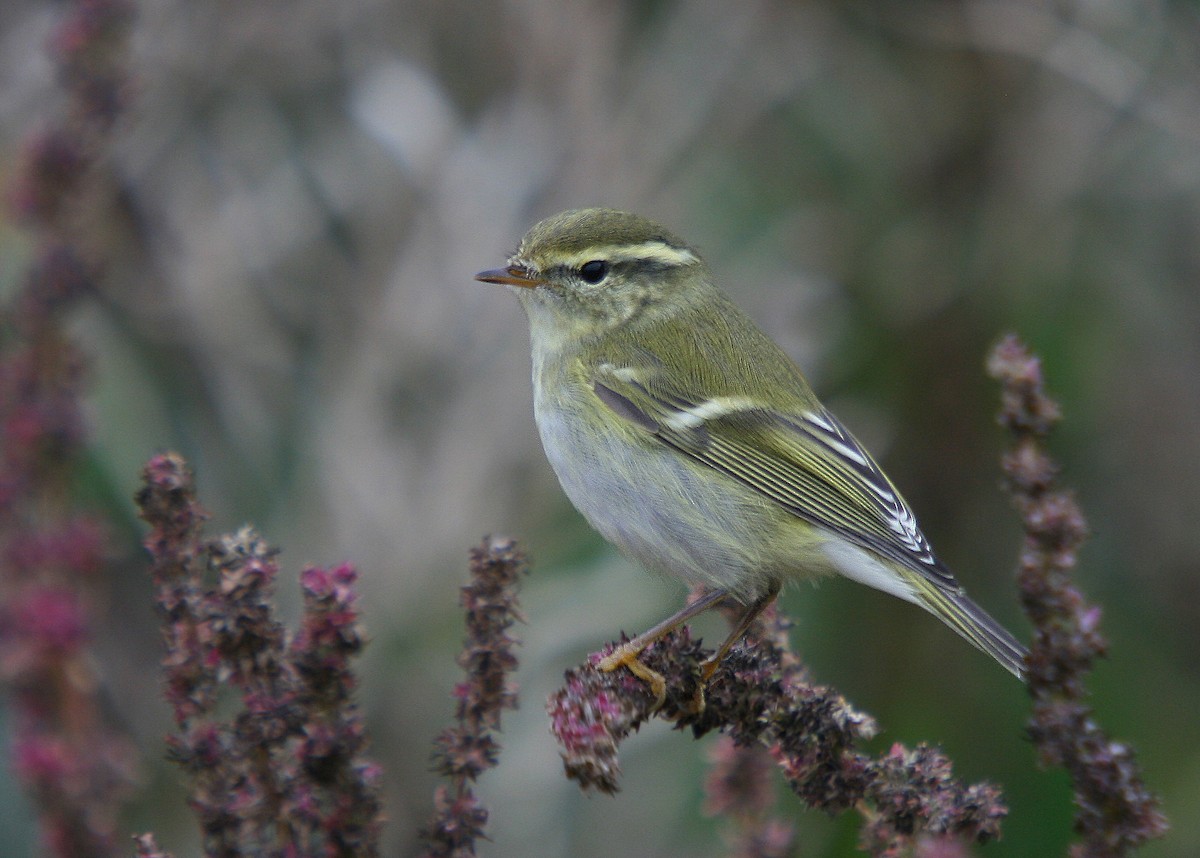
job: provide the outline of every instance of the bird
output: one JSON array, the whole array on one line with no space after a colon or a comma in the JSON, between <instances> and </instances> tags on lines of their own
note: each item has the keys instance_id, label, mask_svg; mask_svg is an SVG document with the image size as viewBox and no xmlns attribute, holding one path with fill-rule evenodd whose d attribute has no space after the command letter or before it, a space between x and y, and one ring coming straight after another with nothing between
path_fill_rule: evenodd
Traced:
<instances>
[{"instance_id":1,"label":"bird","mask_svg":"<svg viewBox=\"0 0 1200 858\"><path fill-rule=\"evenodd\" d=\"M475 280L505 286L517 296L529 320L535 420L547 458L567 497L597 532L640 565L705 589L705 594L646 632L619 645L597 665L606 672L625 667L648 683L660 706L665 697L665 679L638 658L644 649L696 615L730 597L745 608L728 637L701 666L701 686L785 585L839 574L922 607L1022 680L1027 650L971 598L934 552L907 502L868 451L819 400L793 360L726 296L694 246L641 215L605 208L567 210L533 225L502 268L481 271Z\"/></svg>"}]
</instances>

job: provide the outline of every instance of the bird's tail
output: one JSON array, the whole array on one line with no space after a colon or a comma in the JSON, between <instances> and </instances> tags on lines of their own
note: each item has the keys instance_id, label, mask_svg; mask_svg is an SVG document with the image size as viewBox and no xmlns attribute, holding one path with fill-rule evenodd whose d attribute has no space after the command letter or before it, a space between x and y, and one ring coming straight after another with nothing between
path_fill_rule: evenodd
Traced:
<instances>
[{"instance_id":1,"label":"bird's tail","mask_svg":"<svg viewBox=\"0 0 1200 858\"><path fill-rule=\"evenodd\" d=\"M923 578L912 582L915 587L918 604L927 609L974 646L991 656L1019 679L1024 680L1027 649L1014 638L1009 632L960 590L946 588L933 581Z\"/></svg>"}]
</instances>

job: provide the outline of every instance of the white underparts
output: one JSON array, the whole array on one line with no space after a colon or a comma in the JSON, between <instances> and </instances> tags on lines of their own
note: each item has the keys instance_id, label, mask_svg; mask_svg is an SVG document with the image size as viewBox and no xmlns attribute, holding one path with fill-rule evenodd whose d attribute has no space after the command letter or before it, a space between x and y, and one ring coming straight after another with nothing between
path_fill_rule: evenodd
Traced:
<instances>
[{"instance_id":1,"label":"white underparts","mask_svg":"<svg viewBox=\"0 0 1200 858\"><path fill-rule=\"evenodd\" d=\"M920 604L912 588L899 573L873 554L840 538L833 538L822 546L824 552L835 568L845 577L913 603Z\"/></svg>"}]
</instances>

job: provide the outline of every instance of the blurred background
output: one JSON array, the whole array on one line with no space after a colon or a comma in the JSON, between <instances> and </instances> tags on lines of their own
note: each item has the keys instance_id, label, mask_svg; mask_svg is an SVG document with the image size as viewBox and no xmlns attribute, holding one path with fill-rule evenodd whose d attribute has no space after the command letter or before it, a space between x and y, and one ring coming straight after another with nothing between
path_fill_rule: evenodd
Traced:
<instances>
[{"instance_id":1,"label":"blurred background","mask_svg":"<svg viewBox=\"0 0 1200 858\"><path fill-rule=\"evenodd\" d=\"M486 856L721 856L720 824L701 812L707 748L656 723L623 747L624 791L616 798L582 796L563 776L542 703L563 672L622 631L639 632L680 606L682 587L644 574L607 547L568 505L541 453L531 413L527 327L514 297L471 276L502 263L532 222L566 207L602 204L649 214L698 245L727 289L801 364L827 403L874 452L911 501L935 547L981 604L1026 638L1012 580L1021 534L999 486L996 386L983 373L985 354L1003 332L1018 331L1040 354L1067 416L1053 448L1095 531L1079 567L1081 586L1102 605L1112 653L1091 681L1099 721L1138 750L1150 786L1162 793L1174 830L1144 855L1195 856L1200 847L1200 355L1200 8L1193 2L583 2L469 0L193 2L141 3L130 62L136 86L89 222L108 273L106 289L75 321L92 357L90 491L112 524L113 576L103 597L99 659L114 711L142 748L141 785L127 822L182 856L198 849L179 773L162 760L171 714L158 695L159 640L132 501L141 464L157 450L175 448L192 461L214 533L252 521L282 552L281 599L294 617L301 566L351 561L360 569L369 648L361 660L361 695L386 783L386 855L415 855L431 806L430 740L449 720L463 623L456 603L469 549L487 532L518 536L534 563L522 595L521 710L505 717L501 766L479 783L491 816ZM815 673L881 721L877 752L896 741L940 743L964 779L1000 782L1011 807L1004 838L981 855L1063 855L1073 814L1064 774L1040 771L1022 729L1029 708L1020 685L917 609L843 581L786 593L793 643ZM44 46L60 5L42 0L5 0L0 12L0 169L7 176L23 139L52 113L59 94ZM853 855L857 821L820 817L781 797L804 856ZM35 834L8 772L0 767L0 854L35 855ZM11 291L29 257L28 236L6 219L0 222L0 288ZM723 630L714 616L697 625L708 640Z\"/></svg>"}]
</instances>

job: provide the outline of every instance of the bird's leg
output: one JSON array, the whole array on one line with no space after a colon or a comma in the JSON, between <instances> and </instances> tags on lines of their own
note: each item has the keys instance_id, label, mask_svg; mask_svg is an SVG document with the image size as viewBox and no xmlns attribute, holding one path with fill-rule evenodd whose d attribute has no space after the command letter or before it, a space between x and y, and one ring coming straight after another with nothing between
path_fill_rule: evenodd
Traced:
<instances>
[{"instance_id":1,"label":"bird's leg","mask_svg":"<svg viewBox=\"0 0 1200 858\"><path fill-rule=\"evenodd\" d=\"M647 647L656 642L677 627L710 608L728 595L727 590L719 589L708 592L659 624L615 648L613 652L599 661L596 667L601 671L610 672L622 666L626 667L636 676L648 684L656 699L655 709L660 708L665 701L666 685L664 677L641 662L638 657ZM721 652L727 651L727 646Z\"/></svg>"},{"instance_id":2,"label":"bird's leg","mask_svg":"<svg viewBox=\"0 0 1200 858\"><path fill-rule=\"evenodd\" d=\"M776 598L780 591L780 584L775 582L767 592L747 608L732 631L714 654L704 661L701 666L701 690L705 686L730 650L745 634L749 628L758 617Z\"/></svg>"}]
</instances>

